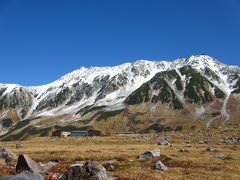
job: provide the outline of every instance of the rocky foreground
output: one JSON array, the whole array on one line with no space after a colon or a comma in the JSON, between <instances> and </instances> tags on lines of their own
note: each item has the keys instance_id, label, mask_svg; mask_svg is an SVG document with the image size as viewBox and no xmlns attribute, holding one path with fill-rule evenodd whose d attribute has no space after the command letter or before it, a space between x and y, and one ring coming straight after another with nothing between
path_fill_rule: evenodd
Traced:
<instances>
[{"instance_id":1,"label":"rocky foreground","mask_svg":"<svg viewBox=\"0 0 240 180\"><path fill-rule=\"evenodd\" d=\"M201 179L205 178L210 179L238 179L240 175L239 171L240 165L240 132L238 129L213 130L209 131L205 130L174 132L169 132L160 134L113 136L107 137L85 138L66 138L62 139L56 138L36 138L18 142L1 142L2 149L0 151L0 180L25 179L34 179L38 180L45 179L59 179L63 180L80 179L97 179L101 180L110 179L188 179Z\"/></svg>"}]
</instances>

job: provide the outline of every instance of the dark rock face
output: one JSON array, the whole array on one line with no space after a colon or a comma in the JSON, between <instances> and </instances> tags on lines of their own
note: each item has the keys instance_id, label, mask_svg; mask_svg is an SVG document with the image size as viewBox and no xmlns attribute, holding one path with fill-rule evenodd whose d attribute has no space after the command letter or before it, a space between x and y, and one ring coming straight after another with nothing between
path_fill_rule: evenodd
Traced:
<instances>
[{"instance_id":1,"label":"dark rock face","mask_svg":"<svg viewBox=\"0 0 240 180\"><path fill-rule=\"evenodd\" d=\"M40 166L41 165L30 158L29 159L28 155L22 154L20 156L19 154L18 161L16 167L16 172L19 173L23 171L30 171L36 173L43 173L43 168Z\"/></svg>"},{"instance_id":2,"label":"dark rock face","mask_svg":"<svg viewBox=\"0 0 240 180\"><path fill-rule=\"evenodd\" d=\"M149 81L145 83L138 89L129 96L124 102L129 105L139 104L143 102L150 102L155 103L159 102L168 104L175 109L182 109L183 105L181 101L176 94L176 90L178 92L182 92L186 102L190 103L205 104L213 101L213 96L220 99L224 98L225 94L217 87L206 78L198 72L189 66L185 66L179 70L182 76L189 80L187 82L183 82L176 70L172 70L161 72L157 74ZM151 94L152 90L158 92L158 94ZM215 91L213 94L209 88L213 88ZM184 83L186 83L186 86L184 90Z\"/></svg>"},{"instance_id":3,"label":"dark rock face","mask_svg":"<svg viewBox=\"0 0 240 180\"><path fill-rule=\"evenodd\" d=\"M55 108L57 107L66 101L71 94L71 90L67 87L63 87L60 92L56 93L51 93L44 99L40 102L36 108L36 110L40 110L38 111L45 109Z\"/></svg>"},{"instance_id":4,"label":"dark rock face","mask_svg":"<svg viewBox=\"0 0 240 180\"><path fill-rule=\"evenodd\" d=\"M128 80L127 77L121 74L119 74L113 77L102 86L98 92L98 97L97 95L96 101L97 101L106 97L106 95L115 91L127 84Z\"/></svg>"},{"instance_id":5,"label":"dark rock face","mask_svg":"<svg viewBox=\"0 0 240 180\"><path fill-rule=\"evenodd\" d=\"M12 176L0 177L0 180L44 180L44 178L41 174L37 173L33 173L28 171L25 171L15 176Z\"/></svg>"},{"instance_id":6,"label":"dark rock face","mask_svg":"<svg viewBox=\"0 0 240 180\"><path fill-rule=\"evenodd\" d=\"M7 109L11 109L9 108L16 109L21 109L22 111L21 118L22 118L27 114L23 112L28 112L33 102L32 100L33 94L26 89L22 87L18 87L20 88L15 88L11 94L4 94L2 93L6 90L5 88L1 89L0 90L0 110Z\"/></svg>"},{"instance_id":7,"label":"dark rock face","mask_svg":"<svg viewBox=\"0 0 240 180\"><path fill-rule=\"evenodd\" d=\"M77 102L78 102L84 98L84 96L89 97L93 95L94 89L90 84L86 83L85 83L81 85L78 83L77 83L73 85L72 89L72 93L70 99L67 103L67 105L71 105Z\"/></svg>"},{"instance_id":8,"label":"dark rock face","mask_svg":"<svg viewBox=\"0 0 240 180\"><path fill-rule=\"evenodd\" d=\"M108 177L106 173L106 169L102 166L98 164L95 164L91 162L87 162L83 165L84 164L77 164L70 166L70 167L66 173L59 179L62 180L77 180L81 179L98 180L107 180L108 178Z\"/></svg>"}]
</instances>

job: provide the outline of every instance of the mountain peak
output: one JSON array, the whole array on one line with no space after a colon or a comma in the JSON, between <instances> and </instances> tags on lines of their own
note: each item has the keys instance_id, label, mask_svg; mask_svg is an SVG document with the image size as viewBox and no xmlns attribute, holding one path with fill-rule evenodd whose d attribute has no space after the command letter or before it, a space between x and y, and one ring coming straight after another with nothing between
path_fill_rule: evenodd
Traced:
<instances>
[{"instance_id":1,"label":"mountain peak","mask_svg":"<svg viewBox=\"0 0 240 180\"><path fill-rule=\"evenodd\" d=\"M189 63L194 64L196 63L200 65L202 64L203 65L213 65L215 64L224 65L224 64L212 57L208 55L202 54L200 55L193 55L189 58L187 59Z\"/></svg>"}]
</instances>

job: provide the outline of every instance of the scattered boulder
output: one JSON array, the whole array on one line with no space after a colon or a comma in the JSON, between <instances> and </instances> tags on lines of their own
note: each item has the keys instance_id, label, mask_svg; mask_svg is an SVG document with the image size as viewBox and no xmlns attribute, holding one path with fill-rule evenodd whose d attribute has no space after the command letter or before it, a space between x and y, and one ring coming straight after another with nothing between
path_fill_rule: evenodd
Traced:
<instances>
[{"instance_id":1,"label":"scattered boulder","mask_svg":"<svg viewBox=\"0 0 240 180\"><path fill-rule=\"evenodd\" d=\"M0 159L7 164L14 164L12 163L16 162L16 155L10 151L4 148L0 150Z\"/></svg>"},{"instance_id":2,"label":"scattered boulder","mask_svg":"<svg viewBox=\"0 0 240 180\"><path fill-rule=\"evenodd\" d=\"M159 140L158 145L165 146L166 146L170 145L170 141L166 138L163 138Z\"/></svg>"},{"instance_id":3,"label":"scattered boulder","mask_svg":"<svg viewBox=\"0 0 240 180\"><path fill-rule=\"evenodd\" d=\"M139 155L139 159L141 160L150 159L155 157L159 157L160 155L160 149L155 149L153 150L145 151L145 152Z\"/></svg>"},{"instance_id":4,"label":"scattered boulder","mask_svg":"<svg viewBox=\"0 0 240 180\"><path fill-rule=\"evenodd\" d=\"M212 157L216 158L223 159L225 158L225 155L223 154L217 154Z\"/></svg>"},{"instance_id":5,"label":"scattered boulder","mask_svg":"<svg viewBox=\"0 0 240 180\"><path fill-rule=\"evenodd\" d=\"M161 161L157 161L155 164L154 170L155 169L163 171L167 171L168 169L169 168L165 166Z\"/></svg>"},{"instance_id":6,"label":"scattered boulder","mask_svg":"<svg viewBox=\"0 0 240 180\"><path fill-rule=\"evenodd\" d=\"M30 171L36 173L43 173L44 171L43 167L37 162L31 159L28 155L24 154L20 154L22 155L19 155L18 160L16 167L16 172L19 173L23 171Z\"/></svg>"},{"instance_id":7,"label":"scattered boulder","mask_svg":"<svg viewBox=\"0 0 240 180\"><path fill-rule=\"evenodd\" d=\"M188 150L183 148L184 149L179 150L179 152L186 153L190 152Z\"/></svg>"},{"instance_id":8,"label":"scattered boulder","mask_svg":"<svg viewBox=\"0 0 240 180\"><path fill-rule=\"evenodd\" d=\"M239 143L240 142L240 138L226 138L222 141L227 144Z\"/></svg>"},{"instance_id":9,"label":"scattered boulder","mask_svg":"<svg viewBox=\"0 0 240 180\"><path fill-rule=\"evenodd\" d=\"M44 178L41 174L37 173L33 173L28 171L23 171L23 172L15 176L10 176L0 177L1 180L44 180Z\"/></svg>"},{"instance_id":10,"label":"scattered boulder","mask_svg":"<svg viewBox=\"0 0 240 180\"><path fill-rule=\"evenodd\" d=\"M60 180L68 180L81 179L98 180L107 180L109 179L107 175L106 170L104 167L98 164L95 164L89 161L84 164L85 165L81 164L77 164L70 166L67 172L63 174L61 178L60 176Z\"/></svg>"},{"instance_id":11,"label":"scattered boulder","mask_svg":"<svg viewBox=\"0 0 240 180\"><path fill-rule=\"evenodd\" d=\"M210 146L207 148L208 149L206 150L211 152L216 150L216 147Z\"/></svg>"},{"instance_id":12,"label":"scattered boulder","mask_svg":"<svg viewBox=\"0 0 240 180\"><path fill-rule=\"evenodd\" d=\"M203 140L199 141L199 144L208 144L210 142L208 140L202 141Z\"/></svg>"},{"instance_id":13,"label":"scattered boulder","mask_svg":"<svg viewBox=\"0 0 240 180\"><path fill-rule=\"evenodd\" d=\"M23 147L23 145L21 144L16 144L16 149L22 149Z\"/></svg>"},{"instance_id":14,"label":"scattered boulder","mask_svg":"<svg viewBox=\"0 0 240 180\"><path fill-rule=\"evenodd\" d=\"M184 146L186 147L192 147L192 145L191 144L187 144L187 145Z\"/></svg>"}]
</instances>

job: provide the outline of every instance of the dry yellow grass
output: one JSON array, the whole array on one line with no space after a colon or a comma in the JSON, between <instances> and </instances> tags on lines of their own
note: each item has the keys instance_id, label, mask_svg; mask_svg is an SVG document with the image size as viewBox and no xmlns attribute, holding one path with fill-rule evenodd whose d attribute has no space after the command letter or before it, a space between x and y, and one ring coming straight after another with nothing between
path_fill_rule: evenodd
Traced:
<instances>
[{"instance_id":1,"label":"dry yellow grass","mask_svg":"<svg viewBox=\"0 0 240 180\"><path fill-rule=\"evenodd\" d=\"M88 159L104 163L105 160L117 159L116 167L114 171L109 174L112 176L118 177L121 179L240 179L240 151L239 153L240 143L237 144L227 145L223 143L219 143L224 137L240 137L239 131L224 131L220 132L216 130L215 131L187 132L186 131L174 133L172 132L161 134L146 135L145 137L149 138L148 140L139 138L139 136L116 136L91 138L71 138L57 139L55 140L51 138L35 138L20 142L1 142L0 146L8 148L18 154L25 153L37 161L45 162L56 159L59 159L63 162L57 167L50 170L54 172L63 172L67 168L69 164ZM161 151L161 157L154 159L141 161L136 157L145 150L159 148ZM165 136L169 137L174 145L173 147L161 146L157 145L157 137L162 137ZM166 165L169 167L169 171L163 172L153 169L154 163L159 159ZM213 154L222 153L226 156L225 160L213 158ZM213 152L206 151L208 146L214 146L218 149ZM18 143L22 144L25 148L16 150L15 145ZM207 144L200 144L199 140L208 140L211 142ZM185 153L179 152L184 146L189 152ZM186 141L191 141L192 147L186 147Z\"/></svg>"}]
</instances>

